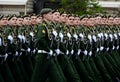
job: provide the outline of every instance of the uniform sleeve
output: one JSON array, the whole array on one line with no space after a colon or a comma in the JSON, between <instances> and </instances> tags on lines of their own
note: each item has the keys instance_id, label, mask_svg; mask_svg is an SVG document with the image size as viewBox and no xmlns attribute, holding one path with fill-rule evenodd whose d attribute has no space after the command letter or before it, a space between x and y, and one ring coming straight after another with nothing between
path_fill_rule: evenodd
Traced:
<instances>
[{"instance_id":1,"label":"uniform sleeve","mask_svg":"<svg viewBox=\"0 0 120 82\"><path fill-rule=\"evenodd\" d=\"M50 50L49 46L49 42L47 30L45 26L41 25L38 27L38 32L36 38L37 36L37 45L36 45L38 49L49 51Z\"/></svg>"}]
</instances>

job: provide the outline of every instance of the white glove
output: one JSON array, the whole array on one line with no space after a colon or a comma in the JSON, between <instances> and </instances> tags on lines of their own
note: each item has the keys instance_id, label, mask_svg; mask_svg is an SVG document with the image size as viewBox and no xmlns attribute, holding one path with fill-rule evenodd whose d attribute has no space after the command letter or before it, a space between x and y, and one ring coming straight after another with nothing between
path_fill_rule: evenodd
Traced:
<instances>
[{"instance_id":1,"label":"white glove","mask_svg":"<svg viewBox=\"0 0 120 82\"><path fill-rule=\"evenodd\" d=\"M8 56L7 52L5 55L4 61L6 61L6 60Z\"/></svg>"},{"instance_id":2,"label":"white glove","mask_svg":"<svg viewBox=\"0 0 120 82\"><path fill-rule=\"evenodd\" d=\"M100 33L100 34L103 39L103 33Z\"/></svg>"},{"instance_id":3,"label":"white glove","mask_svg":"<svg viewBox=\"0 0 120 82\"><path fill-rule=\"evenodd\" d=\"M84 37L82 33L79 34L79 35L82 41L84 38Z\"/></svg>"},{"instance_id":4,"label":"white glove","mask_svg":"<svg viewBox=\"0 0 120 82\"><path fill-rule=\"evenodd\" d=\"M100 48L101 52L104 48L102 45Z\"/></svg>"},{"instance_id":5,"label":"white glove","mask_svg":"<svg viewBox=\"0 0 120 82\"><path fill-rule=\"evenodd\" d=\"M112 34L109 34L109 36L111 40L112 41L113 41L113 37Z\"/></svg>"},{"instance_id":6,"label":"white glove","mask_svg":"<svg viewBox=\"0 0 120 82\"><path fill-rule=\"evenodd\" d=\"M98 33L98 36L101 40L101 35L102 34Z\"/></svg>"},{"instance_id":7,"label":"white glove","mask_svg":"<svg viewBox=\"0 0 120 82\"><path fill-rule=\"evenodd\" d=\"M80 55L81 49L78 49L78 50L77 54Z\"/></svg>"},{"instance_id":8,"label":"white glove","mask_svg":"<svg viewBox=\"0 0 120 82\"><path fill-rule=\"evenodd\" d=\"M120 33L117 34L120 36Z\"/></svg>"},{"instance_id":9,"label":"white glove","mask_svg":"<svg viewBox=\"0 0 120 82\"><path fill-rule=\"evenodd\" d=\"M21 43L22 41L22 36L20 35L18 35L18 37L20 40Z\"/></svg>"},{"instance_id":10,"label":"white glove","mask_svg":"<svg viewBox=\"0 0 120 82\"><path fill-rule=\"evenodd\" d=\"M55 51L58 56L60 54L60 50L58 49L55 50Z\"/></svg>"},{"instance_id":11,"label":"white glove","mask_svg":"<svg viewBox=\"0 0 120 82\"><path fill-rule=\"evenodd\" d=\"M69 53L68 49L66 52L66 55L70 54Z\"/></svg>"},{"instance_id":12,"label":"white glove","mask_svg":"<svg viewBox=\"0 0 120 82\"><path fill-rule=\"evenodd\" d=\"M97 53L99 50L99 48L97 48Z\"/></svg>"},{"instance_id":13,"label":"white glove","mask_svg":"<svg viewBox=\"0 0 120 82\"><path fill-rule=\"evenodd\" d=\"M109 49L110 48L107 48L107 52Z\"/></svg>"},{"instance_id":14,"label":"white glove","mask_svg":"<svg viewBox=\"0 0 120 82\"><path fill-rule=\"evenodd\" d=\"M107 41L108 37L108 34L106 32L104 35Z\"/></svg>"},{"instance_id":15,"label":"white glove","mask_svg":"<svg viewBox=\"0 0 120 82\"><path fill-rule=\"evenodd\" d=\"M25 44L26 39L24 35L22 35L23 44L24 42Z\"/></svg>"},{"instance_id":16,"label":"white glove","mask_svg":"<svg viewBox=\"0 0 120 82\"><path fill-rule=\"evenodd\" d=\"M50 52L48 53L51 57L53 55L53 51L51 49Z\"/></svg>"},{"instance_id":17,"label":"white glove","mask_svg":"<svg viewBox=\"0 0 120 82\"><path fill-rule=\"evenodd\" d=\"M91 50L88 55L91 56L92 54Z\"/></svg>"},{"instance_id":18,"label":"white glove","mask_svg":"<svg viewBox=\"0 0 120 82\"><path fill-rule=\"evenodd\" d=\"M32 50L29 48L26 50L29 52Z\"/></svg>"},{"instance_id":19,"label":"white glove","mask_svg":"<svg viewBox=\"0 0 120 82\"><path fill-rule=\"evenodd\" d=\"M117 51L119 48L119 44L117 47Z\"/></svg>"},{"instance_id":20,"label":"white glove","mask_svg":"<svg viewBox=\"0 0 120 82\"><path fill-rule=\"evenodd\" d=\"M94 34L92 37L95 42L97 41L96 36Z\"/></svg>"},{"instance_id":21,"label":"white glove","mask_svg":"<svg viewBox=\"0 0 120 82\"><path fill-rule=\"evenodd\" d=\"M10 41L10 43L13 43L13 39L12 35L9 35L8 38Z\"/></svg>"},{"instance_id":22,"label":"white glove","mask_svg":"<svg viewBox=\"0 0 120 82\"><path fill-rule=\"evenodd\" d=\"M34 37L34 33L32 32L30 32L30 36Z\"/></svg>"},{"instance_id":23,"label":"white glove","mask_svg":"<svg viewBox=\"0 0 120 82\"><path fill-rule=\"evenodd\" d=\"M63 42L63 35L60 31L59 36L61 38L61 42Z\"/></svg>"},{"instance_id":24,"label":"white glove","mask_svg":"<svg viewBox=\"0 0 120 82\"><path fill-rule=\"evenodd\" d=\"M92 39L91 35L88 35L88 40L89 38L91 44L92 40Z\"/></svg>"},{"instance_id":25,"label":"white glove","mask_svg":"<svg viewBox=\"0 0 120 82\"><path fill-rule=\"evenodd\" d=\"M0 47L2 44L2 39L0 37Z\"/></svg>"},{"instance_id":26,"label":"white glove","mask_svg":"<svg viewBox=\"0 0 120 82\"><path fill-rule=\"evenodd\" d=\"M86 55L89 53L87 52L89 51L85 50L84 53Z\"/></svg>"},{"instance_id":27,"label":"white glove","mask_svg":"<svg viewBox=\"0 0 120 82\"><path fill-rule=\"evenodd\" d=\"M57 37L58 33L53 29L53 32L52 32L55 37Z\"/></svg>"},{"instance_id":28,"label":"white glove","mask_svg":"<svg viewBox=\"0 0 120 82\"><path fill-rule=\"evenodd\" d=\"M112 49L113 49L114 51L115 47L114 45Z\"/></svg>"},{"instance_id":29,"label":"white glove","mask_svg":"<svg viewBox=\"0 0 120 82\"><path fill-rule=\"evenodd\" d=\"M75 50L71 50L71 54L73 55L74 51Z\"/></svg>"},{"instance_id":30,"label":"white glove","mask_svg":"<svg viewBox=\"0 0 120 82\"><path fill-rule=\"evenodd\" d=\"M114 35L115 39L118 39L116 32Z\"/></svg>"},{"instance_id":31,"label":"white glove","mask_svg":"<svg viewBox=\"0 0 120 82\"><path fill-rule=\"evenodd\" d=\"M68 31L67 35L70 41L71 35Z\"/></svg>"},{"instance_id":32,"label":"white glove","mask_svg":"<svg viewBox=\"0 0 120 82\"><path fill-rule=\"evenodd\" d=\"M18 56L18 52L16 50L15 56Z\"/></svg>"},{"instance_id":33,"label":"white glove","mask_svg":"<svg viewBox=\"0 0 120 82\"><path fill-rule=\"evenodd\" d=\"M31 52L35 53L37 51L35 49Z\"/></svg>"},{"instance_id":34,"label":"white glove","mask_svg":"<svg viewBox=\"0 0 120 82\"><path fill-rule=\"evenodd\" d=\"M73 37L77 40L78 39L78 35L76 34L77 33L73 34Z\"/></svg>"}]
</instances>

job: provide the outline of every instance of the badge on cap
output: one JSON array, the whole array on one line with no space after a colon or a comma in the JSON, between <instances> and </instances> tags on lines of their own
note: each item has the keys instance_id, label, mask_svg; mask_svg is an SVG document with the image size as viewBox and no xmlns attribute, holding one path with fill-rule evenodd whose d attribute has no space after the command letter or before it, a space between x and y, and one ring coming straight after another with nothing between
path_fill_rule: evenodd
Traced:
<instances>
[{"instance_id":1,"label":"badge on cap","mask_svg":"<svg viewBox=\"0 0 120 82\"><path fill-rule=\"evenodd\" d=\"M35 30L35 33L37 33L37 30Z\"/></svg>"},{"instance_id":2,"label":"badge on cap","mask_svg":"<svg viewBox=\"0 0 120 82\"><path fill-rule=\"evenodd\" d=\"M43 31L41 32L45 34L45 30L41 30Z\"/></svg>"}]
</instances>

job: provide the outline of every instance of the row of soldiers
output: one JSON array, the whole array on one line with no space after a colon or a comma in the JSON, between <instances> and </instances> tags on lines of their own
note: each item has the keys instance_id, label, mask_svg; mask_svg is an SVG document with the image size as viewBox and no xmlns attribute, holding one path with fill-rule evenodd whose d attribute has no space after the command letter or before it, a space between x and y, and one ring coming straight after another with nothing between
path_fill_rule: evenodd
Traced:
<instances>
[{"instance_id":1,"label":"row of soldiers","mask_svg":"<svg viewBox=\"0 0 120 82\"><path fill-rule=\"evenodd\" d=\"M1 15L0 18L0 82L119 82L120 80L120 54L119 56L120 50L120 17L116 16L104 16L99 15L93 16L89 16L87 15L80 17L78 15L68 14L65 12L60 12L57 10L53 10L49 8L45 8L41 10L40 15L35 15L15 16L17 15L5 16Z\"/></svg>"}]
</instances>

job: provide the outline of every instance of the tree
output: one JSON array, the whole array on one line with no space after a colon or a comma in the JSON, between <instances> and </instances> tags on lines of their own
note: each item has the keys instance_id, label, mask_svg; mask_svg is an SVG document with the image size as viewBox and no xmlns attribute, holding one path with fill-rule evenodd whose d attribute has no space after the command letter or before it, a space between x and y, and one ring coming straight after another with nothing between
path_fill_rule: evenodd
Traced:
<instances>
[{"instance_id":1,"label":"tree","mask_svg":"<svg viewBox=\"0 0 120 82\"><path fill-rule=\"evenodd\" d=\"M60 3L61 7L60 10L62 11L66 11L72 13L79 14L77 15L89 14L102 13L103 12L103 8L99 5L98 1L94 0L61 0ZM55 1L57 0L52 0Z\"/></svg>"}]
</instances>

